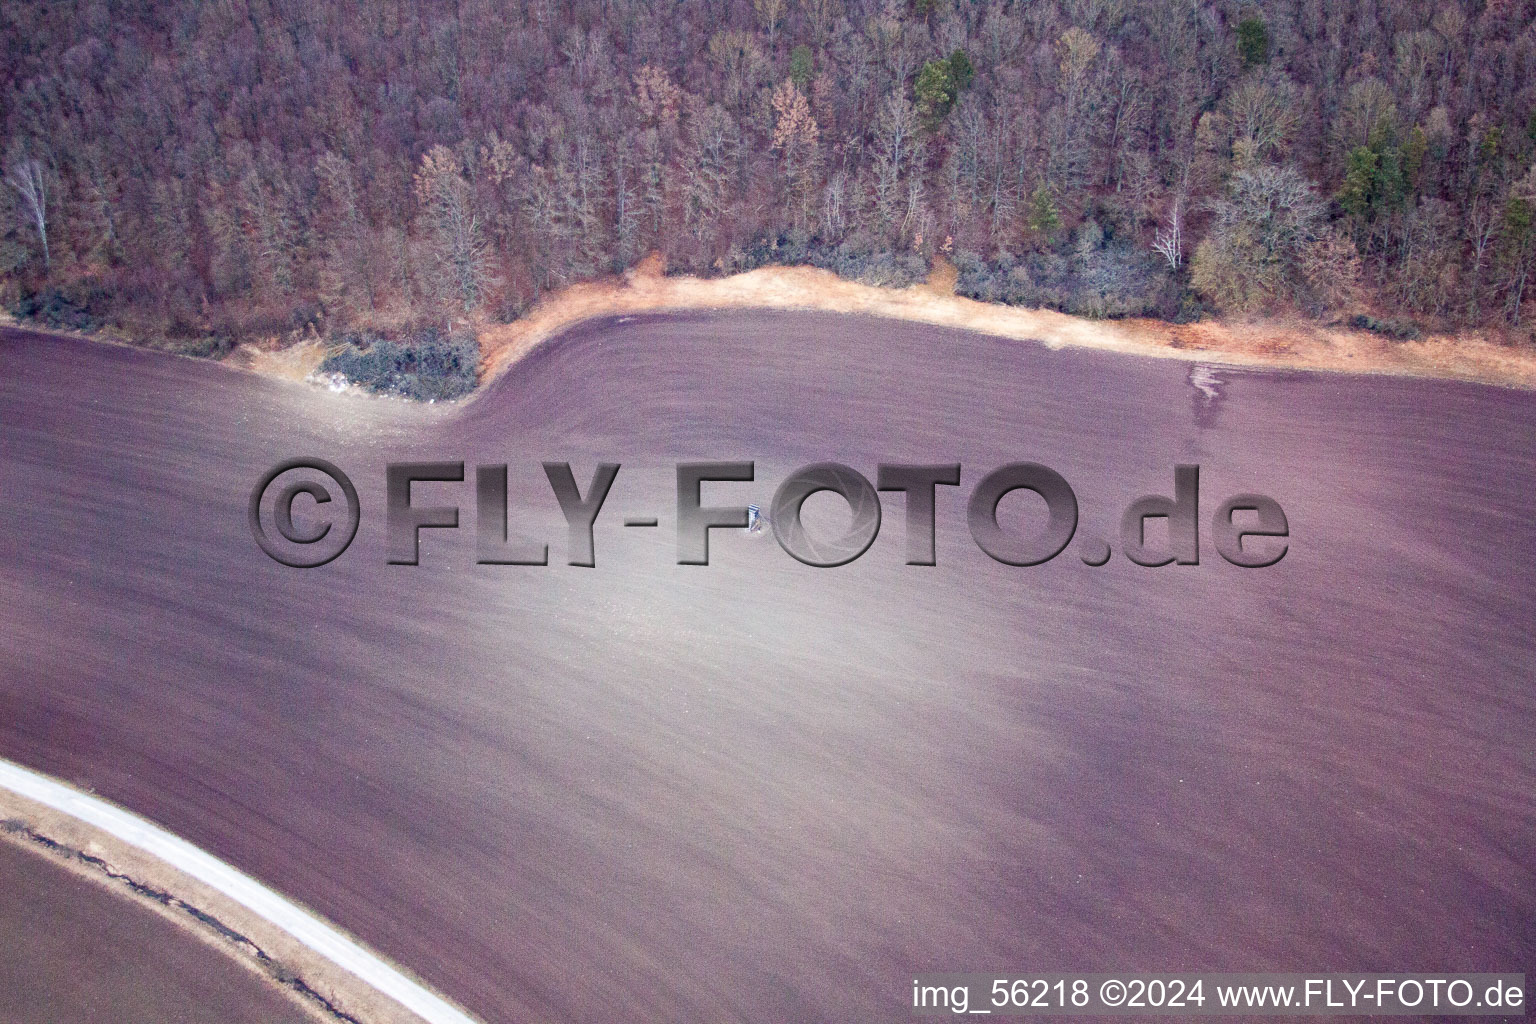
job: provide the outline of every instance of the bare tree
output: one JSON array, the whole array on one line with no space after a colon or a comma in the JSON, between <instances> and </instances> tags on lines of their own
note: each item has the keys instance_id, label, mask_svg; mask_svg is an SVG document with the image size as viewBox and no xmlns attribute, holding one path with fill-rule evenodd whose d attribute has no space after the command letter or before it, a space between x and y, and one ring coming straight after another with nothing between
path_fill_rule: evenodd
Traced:
<instances>
[{"instance_id":1,"label":"bare tree","mask_svg":"<svg viewBox=\"0 0 1536 1024\"><path fill-rule=\"evenodd\" d=\"M1182 237L1184 200L1182 196L1175 198L1171 206L1166 225L1155 233L1153 249L1164 257L1172 271L1177 272L1183 263L1183 242Z\"/></svg>"},{"instance_id":2,"label":"bare tree","mask_svg":"<svg viewBox=\"0 0 1536 1024\"><path fill-rule=\"evenodd\" d=\"M1523 301L1532 277L1536 272L1536 165L1525 176L1511 187L1505 206L1503 221L1500 259L1504 273L1505 313L1510 322L1518 326L1521 322Z\"/></svg>"},{"instance_id":3,"label":"bare tree","mask_svg":"<svg viewBox=\"0 0 1536 1024\"><path fill-rule=\"evenodd\" d=\"M767 34L770 49L774 46L778 27L785 15L787 8L787 0L753 0L753 4L759 23Z\"/></svg>"},{"instance_id":4,"label":"bare tree","mask_svg":"<svg viewBox=\"0 0 1536 1024\"><path fill-rule=\"evenodd\" d=\"M6 179L7 183L16 191L22 201L23 207L39 238L44 258L45 272L51 265L47 227L47 182L45 169L40 161L34 158L19 158L13 162Z\"/></svg>"},{"instance_id":5,"label":"bare tree","mask_svg":"<svg viewBox=\"0 0 1536 1024\"><path fill-rule=\"evenodd\" d=\"M1306 287L1298 272L1303 251L1318 237L1327 208L1310 181L1292 167L1267 165L1235 171L1229 182L1226 196L1209 204L1215 219L1211 231L1196 249L1191 264L1191 286L1228 310L1248 310L1264 300L1291 296Z\"/></svg>"},{"instance_id":6,"label":"bare tree","mask_svg":"<svg viewBox=\"0 0 1536 1024\"><path fill-rule=\"evenodd\" d=\"M1335 228L1330 228L1300 249L1299 258L1301 275L1313 302L1325 309L1346 308L1358 300L1361 274L1361 263L1356 247L1347 234Z\"/></svg>"},{"instance_id":7,"label":"bare tree","mask_svg":"<svg viewBox=\"0 0 1536 1024\"><path fill-rule=\"evenodd\" d=\"M1372 77L1360 80L1350 87L1346 94L1340 111L1332 124L1338 146L1346 150L1369 144L1374 133L1385 127L1392 127L1397 121L1397 110L1390 88L1378 78Z\"/></svg>"},{"instance_id":8,"label":"bare tree","mask_svg":"<svg viewBox=\"0 0 1536 1024\"><path fill-rule=\"evenodd\" d=\"M818 157L818 127L805 98L790 79L786 79L773 93L771 103L776 116L772 147L781 154L786 196L797 225L802 225L809 214L815 186Z\"/></svg>"},{"instance_id":9,"label":"bare tree","mask_svg":"<svg viewBox=\"0 0 1536 1024\"><path fill-rule=\"evenodd\" d=\"M299 243L299 229L292 216L286 182L282 180L267 181L254 164L238 183L239 210L253 242L259 290L270 296L285 297L293 292ZM281 168L271 168L274 179Z\"/></svg>"},{"instance_id":10,"label":"bare tree","mask_svg":"<svg viewBox=\"0 0 1536 1024\"><path fill-rule=\"evenodd\" d=\"M1125 152L1133 138L1139 133L1147 112L1146 92L1138 74L1124 64L1117 51L1114 55L1112 83L1108 96L1110 111L1106 142L1106 185L1113 183L1118 193L1124 183L1124 174L1127 164Z\"/></svg>"},{"instance_id":11,"label":"bare tree","mask_svg":"<svg viewBox=\"0 0 1536 1024\"><path fill-rule=\"evenodd\" d=\"M875 209L881 227L888 229L895 224L898 200L897 189L912 161L918 122L916 112L902 90L892 90L882 106L875 135L874 184Z\"/></svg>"},{"instance_id":12,"label":"bare tree","mask_svg":"<svg viewBox=\"0 0 1536 1024\"><path fill-rule=\"evenodd\" d=\"M629 265L638 257L639 217L636 189L633 182L636 145L630 144L616 147L611 155L612 165L612 196L613 200L612 223L612 232L616 245L614 254L621 265Z\"/></svg>"},{"instance_id":13,"label":"bare tree","mask_svg":"<svg viewBox=\"0 0 1536 1024\"><path fill-rule=\"evenodd\" d=\"M376 262L359 213L355 178L351 164L328 149L316 160L315 171L318 187L315 222L312 226L320 241L321 260L318 270L319 295L327 307L352 313L376 306L376 283L371 269Z\"/></svg>"},{"instance_id":14,"label":"bare tree","mask_svg":"<svg viewBox=\"0 0 1536 1024\"><path fill-rule=\"evenodd\" d=\"M1062 34L1056 41L1060 72L1059 88L1061 99L1051 111L1049 123L1048 172L1053 180L1070 188L1079 184L1089 159L1089 139L1093 137L1100 107L1093 99L1094 76L1092 72L1102 48L1101 43L1088 32L1074 26Z\"/></svg>"},{"instance_id":15,"label":"bare tree","mask_svg":"<svg viewBox=\"0 0 1536 1024\"><path fill-rule=\"evenodd\" d=\"M818 43L823 40L828 30L840 12L841 8L840 0L800 0L811 29L813 40Z\"/></svg>"},{"instance_id":16,"label":"bare tree","mask_svg":"<svg viewBox=\"0 0 1536 1024\"><path fill-rule=\"evenodd\" d=\"M472 208L470 190L461 173L458 159L446 146L436 146L424 156L413 180L414 190L431 237L430 258L441 298L455 300L466 314L481 304L492 283L491 266L479 219Z\"/></svg>"},{"instance_id":17,"label":"bare tree","mask_svg":"<svg viewBox=\"0 0 1536 1024\"><path fill-rule=\"evenodd\" d=\"M1442 6L1435 16L1432 23L1433 27L1445 43L1441 50L1442 63L1441 76L1449 79L1456 63L1456 52L1462 35L1468 23L1468 18L1458 3L1450 2Z\"/></svg>"},{"instance_id":18,"label":"bare tree","mask_svg":"<svg viewBox=\"0 0 1536 1024\"><path fill-rule=\"evenodd\" d=\"M1417 117L1422 113L1430 94L1432 71L1439 62L1444 43L1441 36L1429 29L1416 32L1399 32L1394 39L1397 79L1406 94L1409 117Z\"/></svg>"},{"instance_id":19,"label":"bare tree","mask_svg":"<svg viewBox=\"0 0 1536 1024\"><path fill-rule=\"evenodd\" d=\"M845 171L840 168L829 177L823 192L823 209L821 223L823 233L828 237L834 239L841 238L847 226L847 176Z\"/></svg>"},{"instance_id":20,"label":"bare tree","mask_svg":"<svg viewBox=\"0 0 1536 1024\"><path fill-rule=\"evenodd\" d=\"M707 47L708 58L718 68L723 80L725 104L738 111L770 73L772 66L753 33L740 30L723 30L712 36Z\"/></svg>"},{"instance_id":21,"label":"bare tree","mask_svg":"<svg viewBox=\"0 0 1536 1024\"><path fill-rule=\"evenodd\" d=\"M1261 158L1284 151L1299 123L1300 98L1294 85L1280 72L1272 71L1267 74L1250 78L1239 84L1227 96L1222 108L1226 123L1235 140L1249 144L1254 156Z\"/></svg>"},{"instance_id":22,"label":"bare tree","mask_svg":"<svg viewBox=\"0 0 1536 1024\"><path fill-rule=\"evenodd\" d=\"M1500 226L1499 209L1491 197L1485 194L1477 197L1465 212L1465 231L1472 257L1468 271L1468 298L1467 316L1475 321L1482 313L1482 281Z\"/></svg>"},{"instance_id":23,"label":"bare tree","mask_svg":"<svg viewBox=\"0 0 1536 1024\"><path fill-rule=\"evenodd\" d=\"M730 115L721 105L713 104L690 119L688 129L688 158L683 169L682 208L684 222L696 240L707 241L718 233L728 197L730 136L735 128Z\"/></svg>"}]
</instances>

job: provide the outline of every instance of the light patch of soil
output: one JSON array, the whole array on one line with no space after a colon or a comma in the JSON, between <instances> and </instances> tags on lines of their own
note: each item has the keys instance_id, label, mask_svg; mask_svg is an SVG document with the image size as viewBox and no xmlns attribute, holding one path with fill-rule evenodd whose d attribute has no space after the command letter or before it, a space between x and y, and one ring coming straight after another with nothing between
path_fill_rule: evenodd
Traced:
<instances>
[{"instance_id":1,"label":"light patch of soil","mask_svg":"<svg viewBox=\"0 0 1536 1024\"><path fill-rule=\"evenodd\" d=\"M959 274L958 268L946 259L939 257L935 260L928 277L924 283L935 295L941 297L954 295L957 287Z\"/></svg>"},{"instance_id":2,"label":"light patch of soil","mask_svg":"<svg viewBox=\"0 0 1536 1024\"><path fill-rule=\"evenodd\" d=\"M328 346L317 339L306 339L283 348L276 348L243 344L236 347L223 361L228 364L251 370L268 376L302 382L319 368L329 350Z\"/></svg>"},{"instance_id":3,"label":"light patch of soil","mask_svg":"<svg viewBox=\"0 0 1536 1024\"><path fill-rule=\"evenodd\" d=\"M574 285L548 296L517 322L480 329L483 378L494 378L549 338L579 321L606 316L686 310L770 309L809 310L883 316L1042 343L1052 348L1078 347L1181 360L1257 366L1453 378L1536 390L1536 350L1499 343L1481 332L1429 336L1420 341L1400 342L1362 331L1344 330L1299 320L1211 321L1181 325L1146 319L1092 320L1052 311L987 303L954 295L955 270L940 260L927 281L902 289L873 287L845 280L826 270L803 267L769 267L718 279L665 275L662 259L654 254L619 278Z\"/></svg>"}]
</instances>

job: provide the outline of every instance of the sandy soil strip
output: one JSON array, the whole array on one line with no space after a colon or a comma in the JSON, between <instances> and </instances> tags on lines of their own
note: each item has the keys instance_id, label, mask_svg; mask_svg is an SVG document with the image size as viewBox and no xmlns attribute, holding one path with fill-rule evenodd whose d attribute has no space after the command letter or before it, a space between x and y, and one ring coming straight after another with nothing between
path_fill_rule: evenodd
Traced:
<instances>
[{"instance_id":1,"label":"sandy soil strip","mask_svg":"<svg viewBox=\"0 0 1536 1024\"><path fill-rule=\"evenodd\" d=\"M177 901L217 920L223 928L240 934L239 943L211 928L197 930L227 953L249 953L252 947L296 974L310 990L349 1017L370 1024L478 1024L474 1019L316 916L217 858L124 809L0 758L0 817L26 826L22 837L44 837L58 846L86 854L106 864L106 870L83 873L99 881L119 876L173 897ZM184 911L166 914L185 927L195 919ZM171 909L156 900L147 901L164 912Z\"/></svg>"},{"instance_id":2,"label":"sandy soil strip","mask_svg":"<svg viewBox=\"0 0 1536 1024\"><path fill-rule=\"evenodd\" d=\"M983 302L955 295L956 269L941 258L926 282L899 290L860 284L810 267L768 267L723 278L666 276L663 258L654 254L620 277L576 284L549 295L513 324L476 324L482 356L482 383L495 378L540 344L579 322L602 317L645 313L740 309L805 310L878 316L975 331L1058 348L1079 347L1191 362L1465 380L1536 391L1536 347L1505 343L1486 331L1431 335L1416 341L1397 341L1365 331L1344 329L1300 318L1290 320L1210 321L1181 325L1151 319L1093 320L1052 311ZM309 339L287 346L241 344L222 362L289 382L306 380L321 365L328 347L319 340ZM109 337L35 327L0 313L0 322L33 331L125 343Z\"/></svg>"},{"instance_id":3,"label":"sandy soil strip","mask_svg":"<svg viewBox=\"0 0 1536 1024\"><path fill-rule=\"evenodd\" d=\"M331 347L315 339L307 339L280 349L268 349L245 345L239 346L223 361L271 377L295 381L304 381L319 368Z\"/></svg>"},{"instance_id":4,"label":"sandy soil strip","mask_svg":"<svg viewBox=\"0 0 1536 1024\"><path fill-rule=\"evenodd\" d=\"M603 316L686 310L763 309L810 310L883 316L1039 342L1053 348L1070 346L1200 362L1463 379L1523 388L1536 388L1536 349L1501 344L1479 333L1427 337L1420 341L1399 342L1366 332L1335 329L1305 321L1205 322L1181 326L1147 319L1091 320L1051 311L986 303L954 295L955 268L940 261L927 282L898 290L857 284L820 269L771 267L719 279L665 276L662 261L653 255L619 279L573 285L550 296L513 324L487 326L480 331L483 379L493 379L542 342L579 321Z\"/></svg>"}]
</instances>

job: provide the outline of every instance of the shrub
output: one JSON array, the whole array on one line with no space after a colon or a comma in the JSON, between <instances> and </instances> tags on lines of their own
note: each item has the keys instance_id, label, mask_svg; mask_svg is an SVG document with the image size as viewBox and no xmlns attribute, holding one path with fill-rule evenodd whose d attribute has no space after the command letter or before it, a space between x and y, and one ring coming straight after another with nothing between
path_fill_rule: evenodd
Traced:
<instances>
[{"instance_id":1,"label":"shrub","mask_svg":"<svg viewBox=\"0 0 1536 1024\"><path fill-rule=\"evenodd\" d=\"M1179 308L1179 286L1153 254L1129 242L1105 233L1091 220L1078 229L1075 241L1052 251L1015 256L1005 252L987 260L974 253L960 253L954 258L958 270L957 293L984 301L1050 308L1080 316L1111 318L1145 315L1172 316Z\"/></svg>"},{"instance_id":2,"label":"shrub","mask_svg":"<svg viewBox=\"0 0 1536 1024\"><path fill-rule=\"evenodd\" d=\"M99 304L101 298L97 290L87 286L80 290L72 289L70 293L51 287L23 296L12 308L13 315L22 320L33 320L51 328L87 331L96 330L104 324L103 318L90 310L94 299Z\"/></svg>"},{"instance_id":3,"label":"shrub","mask_svg":"<svg viewBox=\"0 0 1536 1024\"><path fill-rule=\"evenodd\" d=\"M479 351L474 338L462 335L446 336L434 328L427 328L406 342L352 335L346 338L346 348L325 358L320 368L320 372L340 374L349 382L375 392L394 395L420 401L456 399L469 393L476 386Z\"/></svg>"},{"instance_id":4,"label":"shrub","mask_svg":"<svg viewBox=\"0 0 1536 1024\"><path fill-rule=\"evenodd\" d=\"M1256 67L1269 62L1271 41L1269 30L1263 19L1257 16L1249 16L1240 21L1238 27L1238 50L1245 69Z\"/></svg>"},{"instance_id":5,"label":"shrub","mask_svg":"<svg viewBox=\"0 0 1536 1024\"><path fill-rule=\"evenodd\" d=\"M200 358L221 359L233 350L236 341L226 332L199 327L183 309L172 310L167 321L149 320L133 315L121 292L110 289L94 278L63 286L50 287L25 295L11 307L15 316L50 328L91 332L108 328L149 348Z\"/></svg>"},{"instance_id":6,"label":"shrub","mask_svg":"<svg viewBox=\"0 0 1536 1024\"><path fill-rule=\"evenodd\" d=\"M814 61L812 49L804 44L796 46L791 54L789 75L792 81L803 90L808 87L814 70Z\"/></svg>"},{"instance_id":7,"label":"shrub","mask_svg":"<svg viewBox=\"0 0 1536 1024\"><path fill-rule=\"evenodd\" d=\"M896 288L906 287L925 279L929 269L927 260L918 253L871 250L846 243L838 246L812 248L808 260L812 265L830 270L840 276L867 285Z\"/></svg>"},{"instance_id":8,"label":"shrub","mask_svg":"<svg viewBox=\"0 0 1536 1024\"><path fill-rule=\"evenodd\" d=\"M1381 319L1363 314L1350 318L1349 325L1354 329L1367 331L1399 341L1420 339L1423 335L1421 328L1412 320L1395 318Z\"/></svg>"},{"instance_id":9,"label":"shrub","mask_svg":"<svg viewBox=\"0 0 1536 1024\"><path fill-rule=\"evenodd\" d=\"M199 358L222 359L234 349L235 343L231 337L215 335L207 335L190 338L169 340L162 346L168 351Z\"/></svg>"}]
</instances>

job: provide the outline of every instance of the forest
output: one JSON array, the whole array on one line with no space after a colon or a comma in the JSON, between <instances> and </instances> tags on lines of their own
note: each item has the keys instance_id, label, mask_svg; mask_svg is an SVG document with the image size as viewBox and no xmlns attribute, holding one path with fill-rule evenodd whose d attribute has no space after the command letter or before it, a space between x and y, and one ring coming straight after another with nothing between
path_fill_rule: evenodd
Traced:
<instances>
[{"instance_id":1,"label":"forest","mask_svg":"<svg viewBox=\"0 0 1536 1024\"><path fill-rule=\"evenodd\" d=\"M5 62L0 99L0 301L19 315L63 326L113 328L212 355L243 339L395 337L514 320L550 289L620 271L659 251L669 271L717 276L768 264L813 264L868 283L903 285L923 278L940 257L956 266L961 294L1100 317L1294 316L1353 323L1400 337L1477 327L1529 345L1536 313L1527 300L1536 259L1536 0L439 0L173 0L152 4L75 0L10 0L0 10Z\"/></svg>"}]
</instances>

